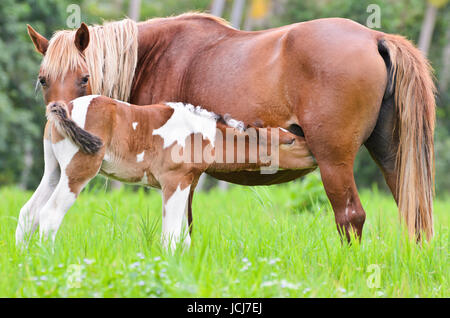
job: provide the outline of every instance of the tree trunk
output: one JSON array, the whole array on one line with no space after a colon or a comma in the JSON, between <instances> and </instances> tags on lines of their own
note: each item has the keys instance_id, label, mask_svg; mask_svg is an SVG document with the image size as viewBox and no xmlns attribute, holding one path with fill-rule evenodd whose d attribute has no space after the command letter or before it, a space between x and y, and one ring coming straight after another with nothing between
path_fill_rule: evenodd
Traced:
<instances>
[{"instance_id":1,"label":"tree trunk","mask_svg":"<svg viewBox=\"0 0 450 318\"><path fill-rule=\"evenodd\" d=\"M21 174L19 186L21 189L25 190L27 187L29 176L34 162L33 158L33 154L32 149L33 151L32 143L28 140L25 141L24 150L24 167Z\"/></svg>"},{"instance_id":2,"label":"tree trunk","mask_svg":"<svg viewBox=\"0 0 450 318\"><path fill-rule=\"evenodd\" d=\"M130 0L129 7L129 12L128 14L129 18L135 21L139 21L140 17L140 14L141 0Z\"/></svg>"},{"instance_id":3,"label":"tree trunk","mask_svg":"<svg viewBox=\"0 0 450 318\"><path fill-rule=\"evenodd\" d=\"M432 38L434 28L436 20L437 8L429 2L427 8L421 29L418 46L425 56L427 56Z\"/></svg>"},{"instance_id":4,"label":"tree trunk","mask_svg":"<svg viewBox=\"0 0 450 318\"><path fill-rule=\"evenodd\" d=\"M441 93L446 93L450 79L450 28L448 28L446 32L446 44L444 48L443 47L442 59L443 57L443 61L439 82L439 88Z\"/></svg>"},{"instance_id":5,"label":"tree trunk","mask_svg":"<svg viewBox=\"0 0 450 318\"><path fill-rule=\"evenodd\" d=\"M244 15L245 4L245 0L234 0L232 9L231 18L231 23L234 28L239 29L242 21L243 13Z\"/></svg>"},{"instance_id":6,"label":"tree trunk","mask_svg":"<svg viewBox=\"0 0 450 318\"><path fill-rule=\"evenodd\" d=\"M211 7L211 14L217 16L217 17L221 17L222 16L225 5L225 0L214 0Z\"/></svg>"}]
</instances>

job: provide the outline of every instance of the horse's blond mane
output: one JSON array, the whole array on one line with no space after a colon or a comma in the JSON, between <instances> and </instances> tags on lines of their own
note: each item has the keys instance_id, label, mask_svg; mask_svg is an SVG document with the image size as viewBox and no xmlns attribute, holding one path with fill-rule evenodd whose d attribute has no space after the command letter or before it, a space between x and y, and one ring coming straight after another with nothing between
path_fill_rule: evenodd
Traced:
<instances>
[{"instance_id":1,"label":"horse's blond mane","mask_svg":"<svg viewBox=\"0 0 450 318\"><path fill-rule=\"evenodd\" d=\"M90 36L90 43L82 55L74 44L76 30L65 30L57 31L50 40L48 48L41 65L41 72L51 80L62 78L69 72L83 67L87 68L90 75L90 83L93 94L98 94L128 102L137 62L138 40L138 32L137 23L129 19L106 23L102 25L89 26ZM206 13L188 12L177 16L165 18L155 18L140 23L151 23L166 19L205 19L232 28L227 21Z\"/></svg>"},{"instance_id":2,"label":"horse's blond mane","mask_svg":"<svg viewBox=\"0 0 450 318\"><path fill-rule=\"evenodd\" d=\"M138 44L137 40L138 34L136 22L126 19L121 21L106 23L100 26L97 25L89 27L90 35L90 42L84 54L81 54L74 44L76 30L67 30L57 31L49 42L49 46L42 63L41 68L43 74L51 79L62 78L69 72L81 67L86 67L90 75L90 83L92 90L92 94L99 94L125 101L129 100L131 88L137 62L137 56Z\"/></svg>"}]
</instances>

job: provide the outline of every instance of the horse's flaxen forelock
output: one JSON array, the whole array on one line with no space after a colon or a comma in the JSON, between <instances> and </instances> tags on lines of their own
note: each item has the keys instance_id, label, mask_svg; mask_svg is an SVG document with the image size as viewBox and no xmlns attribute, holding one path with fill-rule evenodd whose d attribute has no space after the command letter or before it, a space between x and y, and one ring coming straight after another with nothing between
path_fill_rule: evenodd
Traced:
<instances>
[{"instance_id":1,"label":"horse's flaxen forelock","mask_svg":"<svg viewBox=\"0 0 450 318\"><path fill-rule=\"evenodd\" d=\"M56 32L50 41L48 49L44 57L41 67L41 71L42 75L47 77L51 80L63 79L66 74L79 68L86 68L90 75L90 83L93 94L98 94L125 101L129 100L130 93L137 62L138 39L138 32L136 23L128 19L120 21L107 23L103 25L89 27L90 43L83 54L77 49L74 42L75 38L76 30L65 30Z\"/></svg>"},{"instance_id":2,"label":"horse's flaxen forelock","mask_svg":"<svg viewBox=\"0 0 450 318\"><path fill-rule=\"evenodd\" d=\"M75 31L62 30L56 32L49 42L49 46L43 59L41 66L41 75L46 77L53 81L60 79L63 80L65 76L69 71L73 71L79 68L87 67L84 57L76 47L74 43L75 37Z\"/></svg>"}]
</instances>

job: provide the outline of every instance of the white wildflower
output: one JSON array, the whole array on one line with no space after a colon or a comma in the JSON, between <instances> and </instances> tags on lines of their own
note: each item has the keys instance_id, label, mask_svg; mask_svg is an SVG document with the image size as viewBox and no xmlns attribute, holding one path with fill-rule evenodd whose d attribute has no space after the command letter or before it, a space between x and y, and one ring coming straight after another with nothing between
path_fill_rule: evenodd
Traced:
<instances>
[{"instance_id":1,"label":"white wildflower","mask_svg":"<svg viewBox=\"0 0 450 318\"><path fill-rule=\"evenodd\" d=\"M135 262L133 263L128 266L132 269L136 268L140 266L140 262Z\"/></svg>"}]
</instances>

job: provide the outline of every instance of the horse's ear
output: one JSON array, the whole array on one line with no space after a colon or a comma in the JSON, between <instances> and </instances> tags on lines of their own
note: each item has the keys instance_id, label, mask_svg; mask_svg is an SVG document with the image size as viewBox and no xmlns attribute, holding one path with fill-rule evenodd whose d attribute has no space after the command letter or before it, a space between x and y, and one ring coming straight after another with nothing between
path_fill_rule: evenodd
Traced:
<instances>
[{"instance_id":1,"label":"horse's ear","mask_svg":"<svg viewBox=\"0 0 450 318\"><path fill-rule=\"evenodd\" d=\"M27 27L28 33L35 47L36 51L42 54L44 56L46 52L49 44L49 42L45 37L41 35L36 31L29 25L27 23Z\"/></svg>"},{"instance_id":2,"label":"horse's ear","mask_svg":"<svg viewBox=\"0 0 450 318\"><path fill-rule=\"evenodd\" d=\"M88 26L84 23L82 23L80 27L78 29L75 36L75 44L77 48L78 48L80 52L84 52L84 51L87 47L89 43L90 39Z\"/></svg>"}]
</instances>

